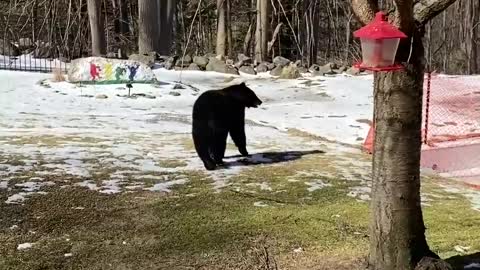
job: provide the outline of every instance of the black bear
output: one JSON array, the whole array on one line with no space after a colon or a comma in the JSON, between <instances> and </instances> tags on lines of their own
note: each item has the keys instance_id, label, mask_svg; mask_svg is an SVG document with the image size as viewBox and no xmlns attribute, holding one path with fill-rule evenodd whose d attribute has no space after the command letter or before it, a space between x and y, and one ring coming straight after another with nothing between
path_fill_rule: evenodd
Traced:
<instances>
[{"instance_id":1,"label":"black bear","mask_svg":"<svg viewBox=\"0 0 480 270\"><path fill-rule=\"evenodd\" d=\"M237 85L233 85L220 90L210 90L201 94L195 102L193 108L192 135L196 151L207 170L214 170L219 165L223 165L223 160L226 148L227 137L229 133L233 141L237 147L242 156L249 156L246 148L245 121L245 108L257 107L263 103L251 89L246 86L244 82Z\"/></svg>"}]
</instances>

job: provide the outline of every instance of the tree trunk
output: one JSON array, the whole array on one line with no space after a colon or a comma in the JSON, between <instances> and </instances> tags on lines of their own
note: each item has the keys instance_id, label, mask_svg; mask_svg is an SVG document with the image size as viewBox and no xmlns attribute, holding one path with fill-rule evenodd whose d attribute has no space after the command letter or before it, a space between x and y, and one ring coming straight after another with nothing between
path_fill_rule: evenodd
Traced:
<instances>
[{"instance_id":1,"label":"tree trunk","mask_svg":"<svg viewBox=\"0 0 480 270\"><path fill-rule=\"evenodd\" d=\"M303 18L299 18L302 20L302 26L304 28L301 35L302 39L301 43L303 47L303 53L308 66L309 67L317 62L317 55L318 51L317 48L319 32L318 30L319 20L319 16L318 12L317 1L312 0L308 0L303 2Z\"/></svg>"},{"instance_id":2,"label":"tree trunk","mask_svg":"<svg viewBox=\"0 0 480 270\"><path fill-rule=\"evenodd\" d=\"M216 54L218 55L225 56L226 54L227 31L226 26L226 0L217 0L217 33Z\"/></svg>"},{"instance_id":3,"label":"tree trunk","mask_svg":"<svg viewBox=\"0 0 480 270\"><path fill-rule=\"evenodd\" d=\"M123 0L119 0L117 1L117 5L119 12L119 29L120 33L125 34L129 32L129 22L127 4L123 2L125 1Z\"/></svg>"},{"instance_id":4,"label":"tree trunk","mask_svg":"<svg viewBox=\"0 0 480 270\"><path fill-rule=\"evenodd\" d=\"M158 0L138 0L138 10L139 22L138 20L139 36L138 45L140 54L148 53L152 52L156 52L159 40L158 20Z\"/></svg>"},{"instance_id":5,"label":"tree trunk","mask_svg":"<svg viewBox=\"0 0 480 270\"><path fill-rule=\"evenodd\" d=\"M174 34L173 27L174 29L174 21L175 17L174 17L176 9L176 0L160 0L159 6L160 12L159 18L160 32L160 37L158 47L158 53L162 55L169 55L171 51L173 42Z\"/></svg>"},{"instance_id":6,"label":"tree trunk","mask_svg":"<svg viewBox=\"0 0 480 270\"><path fill-rule=\"evenodd\" d=\"M228 53L229 57L233 57L233 34L232 29L233 25L231 17L231 0L225 0L226 4L226 19L227 31L227 35Z\"/></svg>"},{"instance_id":7,"label":"tree trunk","mask_svg":"<svg viewBox=\"0 0 480 270\"><path fill-rule=\"evenodd\" d=\"M449 265L440 260L430 249L425 238L425 228L421 206L420 183L421 132L425 52L422 40L426 25L434 16L454 2L456 0L437 0L413 2L412 0L394 0L395 7L393 23L409 37L401 42L396 55L396 61L405 65L404 70L391 72L376 72L374 78L374 107L375 135L372 180L372 197L371 208L369 269L374 270L382 270L451 269ZM375 0L352 0L352 7L358 19L364 24L370 22L377 10Z\"/></svg>"},{"instance_id":8,"label":"tree trunk","mask_svg":"<svg viewBox=\"0 0 480 270\"><path fill-rule=\"evenodd\" d=\"M369 259L370 269L375 270L414 269L426 257L439 259L437 255L430 251L425 236L425 227L421 208L420 185L420 168L421 134L423 84L424 80L424 47L422 41L423 29L415 31L410 62L403 71L375 73L374 85L375 106L374 110L376 127L373 163L372 211L372 221L370 229L370 255ZM397 55L397 60L405 63L409 57L410 49L410 41L405 41L400 45Z\"/></svg>"},{"instance_id":9,"label":"tree trunk","mask_svg":"<svg viewBox=\"0 0 480 270\"><path fill-rule=\"evenodd\" d=\"M269 20L268 22L269 14L269 4L270 0L257 0L257 17L255 39L255 60L259 63L266 60L268 56L268 48L269 26Z\"/></svg>"},{"instance_id":10,"label":"tree trunk","mask_svg":"<svg viewBox=\"0 0 480 270\"><path fill-rule=\"evenodd\" d=\"M101 56L106 54L106 50L105 29L103 21L102 8L102 1L94 0L88 0L87 4L88 8L88 14L90 25L91 36L92 48L92 56Z\"/></svg>"}]
</instances>

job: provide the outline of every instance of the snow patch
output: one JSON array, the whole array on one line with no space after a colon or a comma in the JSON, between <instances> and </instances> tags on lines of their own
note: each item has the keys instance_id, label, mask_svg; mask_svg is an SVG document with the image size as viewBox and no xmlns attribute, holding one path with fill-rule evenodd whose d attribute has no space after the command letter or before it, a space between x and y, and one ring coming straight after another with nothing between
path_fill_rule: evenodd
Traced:
<instances>
[{"instance_id":1,"label":"snow patch","mask_svg":"<svg viewBox=\"0 0 480 270\"><path fill-rule=\"evenodd\" d=\"M83 181L75 184L77 186L81 187L85 187L89 189L90 190L95 191L99 190L99 188L94 182L90 180L85 180L87 181Z\"/></svg>"},{"instance_id":2,"label":"snow patch","mask_svg":"<svg viewBox=\"0 0 480 270\"><path fill-rule=\"evenodd\" d=\"M325 183L321 180L316 180L312 182L305 182L306 185L310 186L310 187L306 189L310 192L314 192L314 191L322 189L326 187L330 187L333 185L329 183Z\"/></svg>"},{"instance_id":3,"label":"snow patch","mask_svg":"<svg viewBox=\"0 0 480 270\"><path fill-rule=\"evenodd\" d=\"M370 200L371 188L369 187L360 186L358 187L353 187L349 188L350 190L350 191L347 195L347 196L359 199L361 201L368 201Z\"/></svg>"},{"instance_id":4,"label":"snow patch","mask_svg":"<svg viewBox=\"0 0 480 270\"><path fill-rule=\"evenodd\" d=\"M257 186L261 189L259 190L268 191L272 191L272 189L267 182L263 182L261 183L250 183L246 185L249 186Z\"/></svg>"},{"instance_id":5,"label":"snow patch","mask_svg":"<svg viewBox=\"0 0 480 270\"><path fill-rule=\"evenodd\" d=\"M259 207L268 207L268 204L265 203L261 201L257 202L256 203L255 201L254 206Z\"/></svg>"},{"instance_id":6,"label":"snow patch","mask_svg":"<svg viewBox=\"0 0 480 270\"><path fill-rule=\"evenodd\" d=\"M28 193L22 192L20 192L20 193L9 196L5 202L7 204L19 204L23 203L26 199L26 196L28 196Z\"/></svg>"},{"instance_id":7,"label":"snow patch","mask_svg":"<svg viewBox=\"0 0 480 270\"><path fill-rule=\"evenodd\" d=\"M0 189L7 189L8 187L8 181L0 181Z\"/></svg>"},{"instance_id":8,"label":"snow patch","mask_svg":"<svg viewBox=\"0 0 480 270\"><path fill-rule=\"evenodd\" d=\"M149 188L145 188L145 190L147 190L157 192L159 191L164 192L171 192L170 188L176 185L182 185L188 182L188 179L176 179L178 180L174 180L162 183L158 183L153 186L154 187Z\"/></svg>"},{"instance_id":9,"label":"snow patch","mask_svg":"<svg viewBox=\"0 0 480 270\"><path fill-rule=\"evenodd\" d=\"M17 250L20 250L18 251L29 249L33 247L33 244L31 243L22 243L24 244L20 244L17 246Z\"/></svg>"}]
</instances>

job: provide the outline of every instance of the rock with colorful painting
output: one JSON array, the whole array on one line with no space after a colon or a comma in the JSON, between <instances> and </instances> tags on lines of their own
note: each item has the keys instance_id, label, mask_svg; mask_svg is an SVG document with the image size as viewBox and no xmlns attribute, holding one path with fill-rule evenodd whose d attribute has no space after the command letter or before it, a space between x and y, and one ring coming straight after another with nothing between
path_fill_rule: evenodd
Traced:
<instances>
[{"instance_id":1,"label":"rock with colorful painting","mask_svg":"<svg viewBox=\"0 0 480 270\"><path fill-rule=\"evenodd\" d=\"M87 58L80 58L71 62L68 73L68 80L73 83L91 83L104 84L129 83L127 82L136 83L156 83L156 78L151 68L144 64L137 61L129 60L110 59L99 57L89 57Z\"/></svg>"}]
</instances>

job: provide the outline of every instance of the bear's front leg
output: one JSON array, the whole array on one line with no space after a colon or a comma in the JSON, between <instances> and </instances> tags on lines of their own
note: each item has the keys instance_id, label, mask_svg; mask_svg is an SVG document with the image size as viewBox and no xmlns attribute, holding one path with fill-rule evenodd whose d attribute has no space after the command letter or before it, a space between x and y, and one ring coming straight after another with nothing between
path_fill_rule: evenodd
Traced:
<instances>
[{"instance_id":1,"label":"bear's front leg","mask_svg":"<svg viewBox=\"0 0 480 270\"><path fill-rule=\"evenodd\" d=\"M249 154L246 148L246 137L243 124L242 126L237 126L232 128L230 131L230 135L232 139L237 147L239 151L242 156L249 156Z\"/></svg>"}]
</instances>

